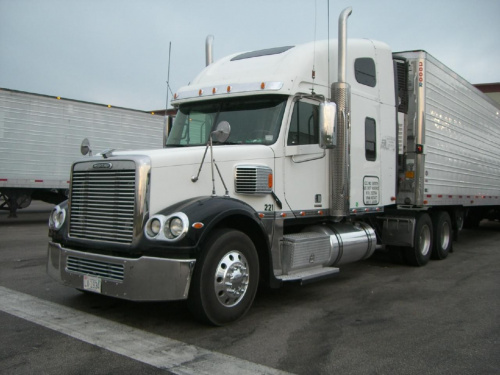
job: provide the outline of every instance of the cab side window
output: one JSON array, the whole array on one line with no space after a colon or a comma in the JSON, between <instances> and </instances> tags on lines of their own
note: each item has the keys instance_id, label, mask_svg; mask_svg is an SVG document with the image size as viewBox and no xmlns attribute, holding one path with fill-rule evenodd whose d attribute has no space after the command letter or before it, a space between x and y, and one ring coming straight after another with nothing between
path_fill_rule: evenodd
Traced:
<instances>
[{"instance_id":1,"label":"cab side window","mask_svg":"<svg viewBox=\"0 0 500 375\"><path fill-rule=\"evenodd\" d=\"M295 103L290 125L287 143L290 146L300 145L317 144L319 143L319 109L318 105L307 102L299 101Z\"/></svg>"},{"instance_id":2,"label":"cab side window","mask_svg":"<svg viewBox=\"0 0 500 375\"><path fill-rule=\"evenodd\" d=\"M374 119L370 118L365 118L365 156L367 161L376 161L376 123Z\"/></svg>"}]
</instances>

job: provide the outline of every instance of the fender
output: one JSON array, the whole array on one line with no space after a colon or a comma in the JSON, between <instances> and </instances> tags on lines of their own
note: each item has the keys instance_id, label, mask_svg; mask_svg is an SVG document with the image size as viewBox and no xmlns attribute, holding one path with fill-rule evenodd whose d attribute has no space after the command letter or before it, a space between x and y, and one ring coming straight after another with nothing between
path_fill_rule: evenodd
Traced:
<instances>
[{"instance_id":1,"label":"fender","mask_svg":"<svg viewBox=\"0 0 500 375\"><path fill-rule=\"evenodd\" d=\"M267 230L255 210L245 202L233 198L204 196L190 199L183 201L159 211L155 215L163 215L167 216L181 212L189 218L189 228L185 237L177 242L158 244L155 249L150 247L149 251L168 253L171 256L188 256L198 258L203 250L203 245L214 229L220 226L237 229L249 235L256 244L261 265L261 273L264 282L274 289L281 285L281 281L274 277L270 235L274 234L272 229ZM148 241L149 244L160 241Z\"/></svg>"},{"instance_id":2,"label":"fender","mask_svg":"<svg viewBox=\"0 0 500 375\"><path fill-rule=\"evenodd\" d=\"M206 196L189 199L168 207L155 214L169 215L178 212L182 212L189 218L189 229L185 238L178 242L179 246L196 247L199 251L202 243L213 230L217 226L231 218L238 216L247 219L252 223L254 228L258 228L258 234L265 238L267 249L270 249L268 234L257 213L251 206L244 202L233 198L225 197L215 197ZM225 225L232 227L238 228L245 232L244 228L240 228L237 222L230 220ZM201 228L193 228L194 223L201 223ZM176 247L177 243L172 243Z\"/></svg>"}]
</instances>

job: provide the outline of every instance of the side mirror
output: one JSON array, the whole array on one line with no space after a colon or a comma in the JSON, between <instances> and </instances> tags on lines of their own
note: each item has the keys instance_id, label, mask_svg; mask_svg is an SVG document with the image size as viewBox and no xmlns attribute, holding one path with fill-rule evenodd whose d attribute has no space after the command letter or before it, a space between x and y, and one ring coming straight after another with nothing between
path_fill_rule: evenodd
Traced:
<instances>
[{"instance_id":1,"label":"side mirror","mask_svg":"<svg viewBox=\"0 0 500 375\"><path fill-rule=\"evenodd\" d=\"M164 147L165 149L168 136L172 128L173 124L174 117L167 115L166 114L165 119L163 131L163 149Z\"/></svg>"},{"instance_id":2,"label":"side mirror","mask_svg":"<svg viewBox=\"0 0 500 375\"><path fill-rule=\"evenodd\" d=\"M85 156L85 155L89 154L89 156L92 156L92 150L91 150L89 141L86 137L82 142L81 147L81 154Z\"/></svg>"},{"instance_id":3,"label":"side mirror","mask_svg":"<svg viewBox=\"0 0 500 375\"><path fill-rule=\"evenodd\" d=\"M320 114L319 122L320 130L320 137L319 143L320 147L324 149L330 149L336 147L337 139L337 107L336 103L332 102L325 102L320 104L319 108Z\"/></svg>"},{"instance_id":4,"label":"side mirror","mask_svg":"<svg viewBox=\"0 0 500 375\"><path fill-rule=\"evenodd\" d=\"M213 140L220 143L224 143L229 137L231 132L231 127L228 121L221 121L216 127L216 128L211 134Z\"/></svg>"}]
</instances>

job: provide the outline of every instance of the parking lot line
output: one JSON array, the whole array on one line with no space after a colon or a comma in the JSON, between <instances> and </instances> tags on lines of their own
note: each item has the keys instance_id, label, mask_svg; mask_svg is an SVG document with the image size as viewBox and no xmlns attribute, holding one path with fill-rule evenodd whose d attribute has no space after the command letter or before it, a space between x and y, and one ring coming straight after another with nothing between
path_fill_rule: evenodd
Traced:
<instances>
[{"instance_id":1,"label":"parking lot line","mask_svg":"<svg viewBox=\"0 0 500 375\"><path fill-rule=\"evenodd\" d=\"M184 375L197 374L280 374L284 375L288 373L223 354L208 350L134 328L44 300L0 286L0 310L7 313L61 333L82 341L159 368L167 370L174 374Z\"/></svg>"}]
</instances>

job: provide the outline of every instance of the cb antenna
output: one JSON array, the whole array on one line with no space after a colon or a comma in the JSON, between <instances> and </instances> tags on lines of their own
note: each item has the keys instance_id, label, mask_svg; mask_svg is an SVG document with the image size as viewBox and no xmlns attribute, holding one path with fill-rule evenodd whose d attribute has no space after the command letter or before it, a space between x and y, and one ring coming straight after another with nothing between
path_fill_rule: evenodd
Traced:
<instances>
[{"instance_id":1,"label":"cb antenna","mask_svg":"<svg viewBox=\"0 0 500 375\"><path fill-rule=\"evenodd\" d=\"M328 64L327 62L328 68L328 87L330 87L330 5L329 0L327 0L327 48Z\"/></svg>"},{"instance_id":2,"label":"cb antenna","mask_svg":"<svg viewBox=\"0 0 500 375\"><path fill-rule=\"evenodd\" d=\"M166 102L165 111L165 117L167 116L167 112L169 100L169 90L171 93L170 84L169 86L170 69L171 51L171 42L169 42L169 50L168 65L167 82L166 80L167 86Z\"/></svg>"},{"instance_id":3,"label":"cb antenna","mask_svg":"<svg viewBox=\"0 0 500 375\"><path fill-rule=\"evenodd\" d=\"M317 0L315 0L314 15L314 39L313 56L312 77L312 81L311 94L314 95L314 84L316 76L315 65L316 50L317 28Z\"/></svg>"}]
</instances>

